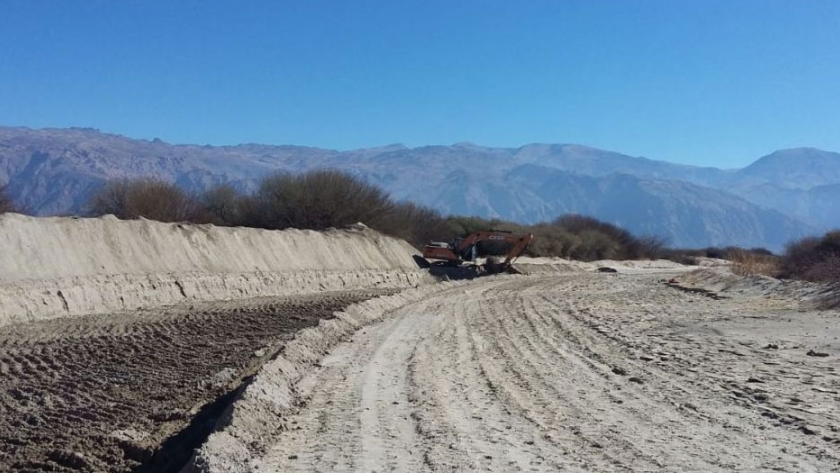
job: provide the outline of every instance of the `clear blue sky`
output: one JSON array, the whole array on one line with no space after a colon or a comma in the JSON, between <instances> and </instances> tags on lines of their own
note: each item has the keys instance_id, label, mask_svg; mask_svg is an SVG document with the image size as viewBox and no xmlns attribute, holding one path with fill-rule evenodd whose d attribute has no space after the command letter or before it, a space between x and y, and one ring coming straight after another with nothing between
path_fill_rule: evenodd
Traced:
<instances>
[{"instance_id":1,"label":"clear blue sky","mask_svg":"<svg viewBox=\"0 0 840 473\"><path fill-rule=\"evenodd\" d=\"M579 143L639 156L693 164L737 167L779 148L809 146L840 151L840 1L710 0L684 1L338 1L78 1L3 0L0 6L0 124L39 127L85 126L139 138L160 138L173 143L234 144L245 142L307 145L345 150L400 142L411 146L469 141L490 146L517 146L533 142Z\"/></svg>"}]
</instances>

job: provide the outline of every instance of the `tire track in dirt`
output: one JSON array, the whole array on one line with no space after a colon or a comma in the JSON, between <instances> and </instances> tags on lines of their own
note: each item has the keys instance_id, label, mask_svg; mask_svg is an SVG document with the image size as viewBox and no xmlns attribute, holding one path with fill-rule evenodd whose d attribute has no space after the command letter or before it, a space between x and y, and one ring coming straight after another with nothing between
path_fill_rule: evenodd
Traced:
<instances>
[{"instance_id":1,"label":"tire track in dirt","mask_svg":"<svg viewBox=\"0 0 840 473\"><path fill-rule=\"evenodd\" d=\"M339 345L301 387L306 403L289 421L297 427L280 435L265 457L253 461L255 471L408 470L577 471L828 471L840 469L840 453L831 438L829 425L837 421L838 408L822 405L820 425L829 441L767 416L766 407L733 393L733 385L743 386L744 364L760 365L767 354L756 347L731 355L734 342L713 329L716 323L761 310L734 299L711 300L700 295L673 291L656 282L658 276L577 274L495 278L452 289L400 309L383 322L356 334L352 341ZM835 372L822 364L792 364L781 371L809 375L827 390L839 382ZM712 328L684 337L678 331L704 323ZM768 386L770 399L789 390L790 386Z\"/></svg>"},{"instance_id":2,"label":"tire track in dirt","mask_svg":"<svg viewBox=\"0 0 840 473\"><path fill-rule=\"evenodd\" d=\"M164 310L85 317L0 327L0 371L3 381L0 391L0 471L168 471L186 462L193 447L206 435L243 378L250 375L300 329L314 324L353 303L396 291L390 290L371 290L202 304Z\"/></svg>"}]
</instances>

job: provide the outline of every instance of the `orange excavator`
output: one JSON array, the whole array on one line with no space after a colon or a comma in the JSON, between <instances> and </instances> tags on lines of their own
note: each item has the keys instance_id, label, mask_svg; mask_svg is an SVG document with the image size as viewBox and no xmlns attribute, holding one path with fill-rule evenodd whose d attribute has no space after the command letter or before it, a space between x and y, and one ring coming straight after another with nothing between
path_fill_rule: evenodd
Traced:
<instances>
[{"instance_id":1,"label":"orange excavator","mask_svg":"<svg viewBox=\"0 0 840 473\"><path fill-rule=\"evenodd\" d=\"M481 269L489 273L514 272L512 265L513 261L521 255L533 239L533 234L517 234L500 231L479 231L458 239L451 243L435 242L425 246L423 250L423 257L427 260L438 260L437 264L444 264L454 266L462 265L466 261L475 261L477 254L477 243L484 241L498 242L511 245L504 261L500 263L498 258L489 257Z\"/></svg>"}]
</instances>

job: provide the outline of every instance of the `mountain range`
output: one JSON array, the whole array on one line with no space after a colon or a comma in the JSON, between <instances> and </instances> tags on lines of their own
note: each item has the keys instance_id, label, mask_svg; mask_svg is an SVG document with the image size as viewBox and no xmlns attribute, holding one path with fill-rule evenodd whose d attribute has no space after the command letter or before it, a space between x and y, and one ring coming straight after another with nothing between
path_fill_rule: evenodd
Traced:
<instances>
[{"instance_id":1,"label":"mountain range","mask_svg":"<svg viewBox=\"0 0 840 473\"><path fill-rule=\"evenodd\" d=\"M531 144L516 148L491 148L468 143L410 148L400 145L345 151L296 146L245 144L233 146L172 145L160 140L138 140L85 128L55 129L33 129L22 127L0 127L0 182L7 182L10 195L36 215L82 213L89 198L106 180L114 178L152 176L171 181L187 189L199 191L220 183L230 183L243 190L253 190L263 175L279 171L299 172L319 168L338 168L385 188L396 200L410 200L449 213L496 217L527 223L550 220L564 213L586 214L616 224L638 234L663 236L676 247L726 246L765 247L776 251L793 239L840 226L840 154L811 148L781 150L759 159L745 168L726 170L669 163L572 144Z\"/></svg>"}]
</instances>

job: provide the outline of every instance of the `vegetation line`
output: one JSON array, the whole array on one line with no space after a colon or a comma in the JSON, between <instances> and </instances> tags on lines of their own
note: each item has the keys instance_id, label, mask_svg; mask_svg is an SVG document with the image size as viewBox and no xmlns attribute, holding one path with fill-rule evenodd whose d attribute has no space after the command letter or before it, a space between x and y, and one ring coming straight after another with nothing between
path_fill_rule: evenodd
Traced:
<instances>
[{"instance_id":1,"label":"vegetation line","mask_svg":"<svg viewBox=\"0 0 840 473\"><path fill-rule=\"evenodd\" d=\"M121 219L145 218L165 222L185 222L270 229L295 228L321 230L344 227L361 222L380 232L405 240L418 248L431 241L449 241L475 231L490 229L535 234L535 239L525 254L536 257L559 257L587 261L607 259L646 259L665 258L688 264L696 263L698 257L722 258L733 261L733 270L740 275L762 274L776 277L840 283L840 231L830 232L821 237L810 237L789 243L780 257L764 249L710 248L700 250L668 249L664 238L653 236L635 236L620 227L585 216L565 214L550 222L527 225L496 219L462 216L444 216L436 210L409 202L395 202L384 190L350 174L335 170L312 170L303 174L277 173L265 177L254 192L246 193L227 184L221 184L199 194L188 193L174 184L153 178L111 180L93 196L88 206L87 216L114 215ZM21 211L8 196L4 186L0 186L0 213ZM478 252L488 255L501 253L503 249L484 241Z\"/></svg>"}]
</instances>

